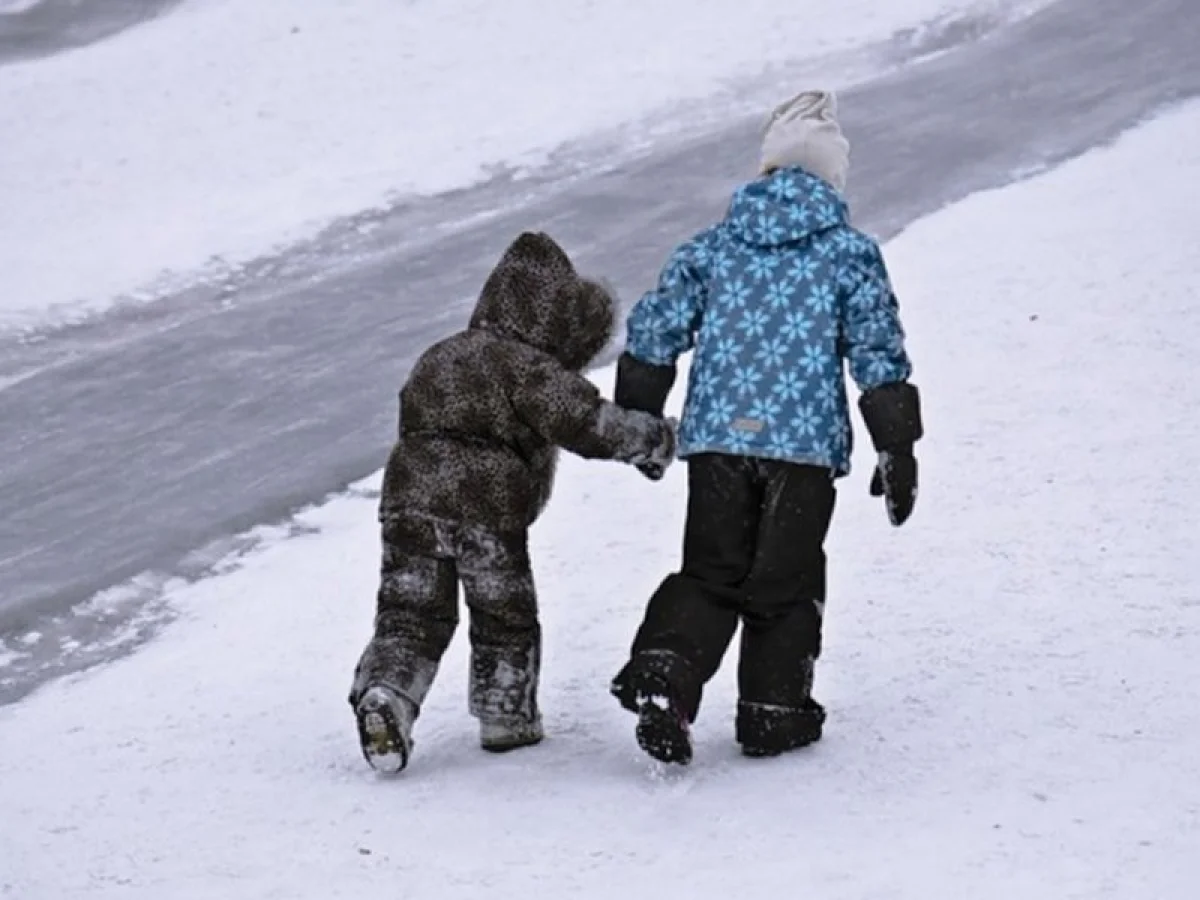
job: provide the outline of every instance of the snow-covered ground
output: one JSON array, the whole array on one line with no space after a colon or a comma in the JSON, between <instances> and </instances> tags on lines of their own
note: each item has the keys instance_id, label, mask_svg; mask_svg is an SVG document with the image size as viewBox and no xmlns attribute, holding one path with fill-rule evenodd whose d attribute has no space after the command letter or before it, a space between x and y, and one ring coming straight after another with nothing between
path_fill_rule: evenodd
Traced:
<instances>
[{"instance_id":1,"label":"snow-covered ground","mask_svg":"<svg viewBox=\"0 0 1200 900\"><path fill-rule=\"evenodd\" d=\"M542 746L499 759L480 752L465 707L465 643L459 633L420 724L413 767L391 782L374 777L359 758L344 690L370 623L378 552L373 500L359 492L307 512L298 536L270 541L232 571L173 594L181 619L135 656L46 688L0 716L0 896L34 900L115 898L564 897L1076 898L1186 900L1200 879L1200 587L1193 562L1200 490L1195 349L1200 340L1200 273L1194 241L1200 197L1200 104L1190 104L1051 174L966 201L915 225L886 248L903 304L927 411L922 497L912 522L897 532L866 492L866 448L842 491L833 533L827 652L817 686L832 715L824 742L773 762L740 759L732 741L732 666L719 675L697 727L698 761L684 773L658 771L634 749L630 719L605 694L650 590L676 559L686 474L679 466L658 486L619 466L566 461L551 508L535 532L535 557L547 633L544 703L551 737Z\"/></svg>"},{"instance_id":2,"label":"snow-covered ground","mask_svg":"<svg viewBox=\"0 0 1200 900\"><path fill-rule=\"evenodd\" d=\"M0 333L74 320L123 299L149 299L202 273L212 275L318 230L333 219L385 205L398 196L433 193L474 183L501 168L525 170L565 143L621 128L624 149L757 108L815 77L834 87L852 77L835 55L932 19L966 12L1001 18L1023 14L1048 0L668 0L409 0L340 0L335 4L285 0L192 0L171 14L84 49L0 70Z\"/></svg>"}]
</instances>

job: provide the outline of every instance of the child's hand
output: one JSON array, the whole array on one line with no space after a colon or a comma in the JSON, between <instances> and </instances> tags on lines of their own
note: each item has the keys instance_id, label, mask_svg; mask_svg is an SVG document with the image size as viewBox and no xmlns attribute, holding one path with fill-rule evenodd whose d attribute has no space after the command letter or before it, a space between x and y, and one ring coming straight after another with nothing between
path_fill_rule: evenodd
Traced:
<instances>
[{"instance_id":1,"label":"child's hand","mask_svg":"<svg viewBox=\"0 0 1200 900\"><path fill-rule=\"evenodd\" d=\"M644 463L636 466L637 470L643 474L647 478L652 481L658 481L662 479L665 473L665 468L658 464L654 463Z\"/></svg>"},{"instance_id":2,"label":"child's hand","mask_svg":"<svg viewBox=\"0 0 1200 900\"><path fill-rule=\"evenodd\" d=\"M676 439L677 420L673 418L663 420L662 436L646 461L637 464L635 468L651 481L660 481L674 458Z\"/></svg>"},{"instance_id":3,"label":"child's hand","mask_svg":"<svg viewBox=\"0 0 1200 900\"><path fill-rule=\"evenodd\" d=\"M872 496L884 496L889 520L893 526L899 527L911 516L918 493L918 471L917 462L910 448L902 451L885 451L879 453L879 461L872 477L869 489Z\"/></svg>"}]
</instances>

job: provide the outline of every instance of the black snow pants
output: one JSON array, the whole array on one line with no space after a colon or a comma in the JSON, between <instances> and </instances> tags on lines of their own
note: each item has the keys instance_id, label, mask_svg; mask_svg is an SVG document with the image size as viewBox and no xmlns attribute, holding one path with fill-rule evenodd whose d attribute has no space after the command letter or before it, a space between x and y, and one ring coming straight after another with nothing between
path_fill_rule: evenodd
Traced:
<instances>
[{"instance_id":1,"label":"black snow pants","mask_svg":"<svg viewBox=\"0 0 1200 900\"><path fill-rule=\"evenodd\" d=\"M350 701L353 705L369 687L385 686L410 700L419 711L458 624L458 586L461 581L470 618L470 650L469 711L483 721L518 724L538 718L537 691L540 668L541 633L526 533L496 534L475 526L420 516L404 516L384 522L382 534L383 556L373 636L356 667Z\"/></svg>"},{"instance_id":2,"label":"black snow pants","mask_svg":"<svg viewBox=\"0 0 1200 900\"><path fill-rule=\"evenodd\" d=\"M826 584L826 559L823 547L832 517L836 495L831 469L723 454L702 454L688 458L689 493L681 570L667 577L652 597L634 641L630 661L615 678L614 693L621 697L621 682L641 667L665 676L683 713L692 721L697 717L704 685L715 675L740 621L742 627L738 675L740 732L746 716L765 710L771 715L803 712L814 706L811 694L814 661L820 656Z\"/></svg>"}]
</instances>

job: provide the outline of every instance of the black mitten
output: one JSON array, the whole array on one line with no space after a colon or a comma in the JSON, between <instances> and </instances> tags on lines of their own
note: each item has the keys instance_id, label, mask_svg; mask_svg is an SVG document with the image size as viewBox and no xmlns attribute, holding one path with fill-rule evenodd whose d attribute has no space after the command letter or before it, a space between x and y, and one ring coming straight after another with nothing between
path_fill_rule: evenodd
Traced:
<instances>
[{"instance_id":1,"label":"black mitten","mask_svg":"<svg viewBox=\"0 0 1200 900\"><path fill-rule=\"evenodd\" d=\"M893 526L901 526L912 513L918 493L918 465L912 450L880 452L878 462L870 483L871 496L884 497L889 520Z\"/></svg>"},{"instance_id":2,"label":"black mitten","mask_svg":"<svg viewBox=\"0 0 1200 900\"><path fill-rule=\"evenodd\" d=\"M623 408L643 411L662 417L665 403L676 378L676 366L656 365L641 361L626 351L618 358L616 383L614 391L614 402Z\"/></svg>"},{"instance_id":3,"label":"black mitten","mask_svg":"<svg viewBox=\"0 0 1200 900\"><path fill-rule=\"evenodd\" d=\"M878 462L870 484L871 496L884 496L889 520L895 527L901 525L910 517L915 504L918 487L918 469L912 446L924 435L919 394L916 387L906 382L897 382L879 386L864 393L858 402L878 457Z\"/></svg>"}]
</instances>

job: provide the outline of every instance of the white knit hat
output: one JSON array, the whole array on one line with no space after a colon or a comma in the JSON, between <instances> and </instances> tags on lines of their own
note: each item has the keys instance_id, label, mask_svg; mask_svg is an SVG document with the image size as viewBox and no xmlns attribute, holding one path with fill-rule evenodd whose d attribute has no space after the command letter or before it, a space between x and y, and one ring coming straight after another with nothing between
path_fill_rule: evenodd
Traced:
<instances>
[{"instance_id":1,"label":"white knit hat","mask_svg":"<svg viewBox=\"0 0 1200 900\"><path fill-rule=\"evenodd\" d=\"M828 91L813 90L802 92L777 107L772 113L765 130L761 150L760 173L766 174L778 168L798 166L829 183L840 192L844 190L849 166L849 143L842 133L837 117L836 95Z\"/></svg>"}]
</instances>

